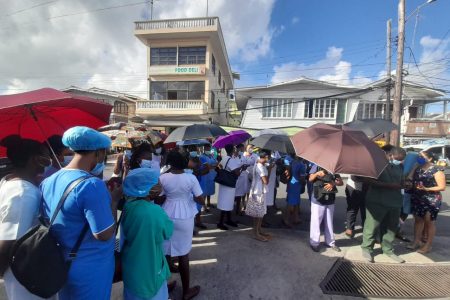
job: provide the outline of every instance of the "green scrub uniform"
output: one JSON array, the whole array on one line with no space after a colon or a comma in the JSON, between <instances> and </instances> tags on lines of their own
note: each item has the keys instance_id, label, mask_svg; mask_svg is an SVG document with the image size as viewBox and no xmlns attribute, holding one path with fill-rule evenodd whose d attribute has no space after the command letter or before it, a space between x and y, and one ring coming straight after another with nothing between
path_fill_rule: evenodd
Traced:
<instances>
[{"instance_id":1,"label":"green scrub uniform","mask_svg":"<svg viewBox=\"0 0 450 300\"><path fill-rule=\"evenodd\" d=\"M383 227L381 244L383 253L389 255L393 254L393 243L398 226L400 212L402 205L403 198L400 189L388 189L371 185L366 196L366 219L364 224L363 235L362 249L372 254L376 238L380 231L380 226ZM380 175L378 179L379 182L400 184L403 180L403 167L389 164L386 168Z\"/></svg>"}]
</instances>

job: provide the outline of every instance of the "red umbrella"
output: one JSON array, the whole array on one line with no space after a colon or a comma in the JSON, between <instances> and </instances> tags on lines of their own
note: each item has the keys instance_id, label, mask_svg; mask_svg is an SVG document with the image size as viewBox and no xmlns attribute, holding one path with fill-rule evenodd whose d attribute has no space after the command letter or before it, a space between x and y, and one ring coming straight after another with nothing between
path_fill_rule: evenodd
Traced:
<instances>
[{"instance_id":1,"label":"red umbrella","mask_svg":"<svg viewBox=\"0 0 450 300\"><path fill-rule=\"evenodd\" d=\"M18 94L0 96L0 140L10 135L19 135L23 138L31 139L43 142L49 137L53 135L61 135L69 128L76 126L87 126L95 129L108 123L112 106L88 97L78 96L56 90L49 88L44 88L39 90ZM4 148L0 147L0 157L4 157L6 153Z\"/></svg>"},{"instance_id":2,"label":"red umbrella","mask_svg":"<svg viewBox=\"0 0 450 300\"><path fill-rule=\"evenodd\" d=\"M346 126L321 124L316 124L294 135L291 139L297 155L316 164L333 173L342 173L374 178L378 178L388 163L384 152L361 131L354 130Z\"/></svg>"}]
</instances>

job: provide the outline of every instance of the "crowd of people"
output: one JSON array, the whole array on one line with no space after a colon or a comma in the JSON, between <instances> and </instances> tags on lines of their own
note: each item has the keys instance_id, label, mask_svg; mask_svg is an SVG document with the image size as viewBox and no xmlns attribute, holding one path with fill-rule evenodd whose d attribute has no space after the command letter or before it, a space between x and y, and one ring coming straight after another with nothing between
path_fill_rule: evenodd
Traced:
<instances>
[{"instance_id":1,"label":"crowd of people","mask_svg":"<svg viewBox=\"0 0 450 300\"><path fill-rule=\"evenodd\" d=\"M221 153L208 144L200 146L194 145L166 150L162 144L141 143L119 155L111 178L102 178L107 154L111 146L111 139L88 127L75 127L66 131L62 137L50 137L48 145L14 136L4 139L1 145L7 148L7 155L14 167L13 172L0 181L0 275L5 281L6 291L9 299L42 299L33 295L17 280L9 267L10 252L15 242L37 223L40 216L48 220L54 215L61 198L70 184L80 178L84 179L67 197L51 228L52 232L64 250L64 255L72 261L66 284L54 298L65 299L109 299L116 269L115 250L120 250L121 274L124 286L124 299L166 299L177 282L171 279L171 273L180 273L183 299L191 299L200 293L200 285L191 286L189 260L194 233L207 227L202 221L202 213L215 209L210 198L217 193L217 229L224 230L238 226L236 217L245 214L253 219L253 238L262 242L272 241L272 235L263 229L264 218L269 210L276 210L276 195L281 182L286 184L286 208L283 214L283 222L288 228L300 223L300 195L305 194L311 206L310 243L312 251L319 252L321 230L324 234L326 246L335 251L340 252L334 236L333 220L337 187L345 185L340 175L329 172L317 164L306 161L292 153L283 154L265 149L256 149L252 144L226 145ZM350 175L346 183L347 210L345 235L354 238L357 215L360 211L363 228L362 254L367 261L373 262L373 247L376 242L381 243L383 253L400 263L405 261L394 253L393 244L395 236L401 236L401 225L412 212L415 219L414 241L408 247L425 254L431 250L436 229L435 223L442 200L441 192L445 190L445 175L434 163L436 159L430 152L413 153L388 145L383 148L389 163L377 180ZM217 190L215 179L224 171L233 184L218 183ZM82 242L74 260L71 251L81 235ZM116 237L121 238L117 249Z\"/></svg>"}]
</instances>

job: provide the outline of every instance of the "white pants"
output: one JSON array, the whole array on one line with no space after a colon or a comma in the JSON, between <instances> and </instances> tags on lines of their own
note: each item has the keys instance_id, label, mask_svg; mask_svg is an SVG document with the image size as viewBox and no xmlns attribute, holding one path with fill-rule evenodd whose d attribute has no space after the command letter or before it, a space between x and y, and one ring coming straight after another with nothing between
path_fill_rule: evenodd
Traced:
<instances>
[{"instance_id":1,"label":"white pants","mask_svg":"<svg viewBox=\"0 0 450 300\"><path fill-rule=\"evenodd\" d=\"M325 242L328 246L332 246L335 244L333 224L333 217L335 205L320 205L311 200L311 210L310 233L310 244L315 247L320 244L321 224L323 220L324 224L324 228Z\"/></svg>"}]
</instances>

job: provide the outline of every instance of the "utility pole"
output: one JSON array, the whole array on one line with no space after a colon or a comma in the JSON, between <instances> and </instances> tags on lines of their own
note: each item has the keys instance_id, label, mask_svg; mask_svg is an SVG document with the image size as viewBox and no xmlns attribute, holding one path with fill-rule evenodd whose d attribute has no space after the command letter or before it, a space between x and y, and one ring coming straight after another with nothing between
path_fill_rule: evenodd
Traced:
<instances>
[{"instance_id":1,"label":"utility pole","mask_svg":"<svg viewBox=\"0 0 450 300\"><path fill-rule=\"evenodd\" d=\"M386 121L391 119L390 113L391 109L390 110L391 94L391 47L392 49L391 43L392 39L391 38L391 20L390 18L387 22L387 42L386 63L387 77L386 98L385 113L385 117ZM386 133L385 136L386 143L389 144L390 142L390 133Z\"/></svg>"},{"instance_id":2,"label":"utility pole","mask_svg":"<svg viewBox=\"0 0 450 300\"><path fill-rule=\"evenodd\" d=\"M209 0L206 0L206 17L208 17L209 2Z\"/></svg>"},{"instance_id":3,"label":"utility pole","mask_svg":"<svg viewBox=\"0 0 450 300\"><path fill-rule=\"evenodd\" d=\"M404 34L405 26L405 0L399 0L398 9L398 46L396 75L395 88L392 119L393 123L399 126L397 130L392 131L391 136L391 143L395 146L400 146L401 116L402 83L403 77L403 66L404 44L405 38Z\"/></svg>"},{"instance_id":4,"label":"utility pole","mask_svg":"<svg viewBox=\"0 0 450 300\"><path fill-rule=\"evenodd\" d=\"M151 0L150 3L150 20L153 20L153 8L154 0Z\"/></svg>"}]
</instances>

